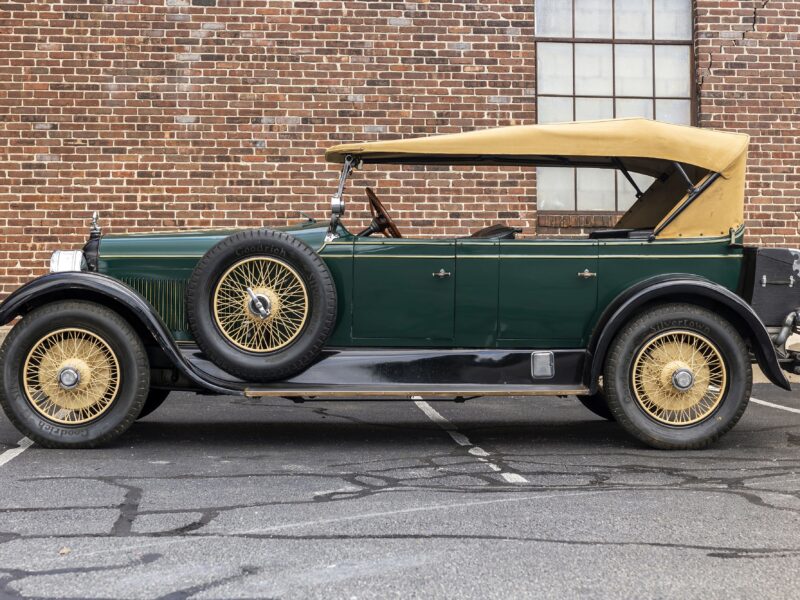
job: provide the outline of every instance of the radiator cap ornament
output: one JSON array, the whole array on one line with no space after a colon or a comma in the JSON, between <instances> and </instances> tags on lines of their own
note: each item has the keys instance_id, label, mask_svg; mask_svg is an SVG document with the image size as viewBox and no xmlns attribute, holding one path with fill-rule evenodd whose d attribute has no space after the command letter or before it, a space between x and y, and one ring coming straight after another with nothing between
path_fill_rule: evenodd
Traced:
<instances>
[{"instance_id":1,"label":"radiator cap ornament","mask_svg":"<svg viewBox=\"0 0 800 600\"><path fill-rule=\"evenodd\" d=\"M98 211L94 211L91 219L90 234L89 238L94 239L99 238L101 234L101 229L98 224L99 215Z\"/></svg>"}]
</instances>

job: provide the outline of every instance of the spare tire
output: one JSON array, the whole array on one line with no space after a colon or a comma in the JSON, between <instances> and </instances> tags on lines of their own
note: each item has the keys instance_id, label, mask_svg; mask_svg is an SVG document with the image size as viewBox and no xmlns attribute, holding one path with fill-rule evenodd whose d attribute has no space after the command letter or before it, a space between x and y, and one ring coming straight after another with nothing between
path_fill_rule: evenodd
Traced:
<instances>
[{"instance_id":1,"label":"spare tire","mask_svg":"<svg viewBox=\"0 0 800 600\"><path fill-rule=\"evenodd\" d=\"M208 251L197 264L188 283L186 300L188 323L197 343L210 360L225 371L248 381L265 382L287 378L307 368L318 356L333 329L336 316L336 295L334 283L327 265L311 248L297 238L279 231L261 229L238 232L222 240Z\"/></svg>"}]
</instances>

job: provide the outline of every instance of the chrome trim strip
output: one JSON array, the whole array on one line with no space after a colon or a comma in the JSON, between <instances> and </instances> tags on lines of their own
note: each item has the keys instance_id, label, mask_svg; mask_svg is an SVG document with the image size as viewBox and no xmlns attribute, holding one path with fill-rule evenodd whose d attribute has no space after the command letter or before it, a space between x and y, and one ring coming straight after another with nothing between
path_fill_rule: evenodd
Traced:
<instances>
[{"instance_id":1,"label":"chrome trim strip","mask_svg":"<svg viewBox=\"0 0 800 600\"><path fill-rule=\"evenodd\" d=\"M589 259L672 259L695 258L743 258L743 255L690 254L680 255L653 255L649 254L645 255L638 254L624 255L542 255L504 255L500 254L499 258L520 259ZM472 256L467 257L459 256L459 258L484 258L484 257ZM497 258L495 257L485 257L486 258Z\"/></svg>"},{"instance_id":2,"label":"chrome trim strip","mask_svg":"<svg viewBox=\"0 0 800 600\"><path fill-rule=\"evenodd\" d=\"M370 254L354 254L353 257L358 258L381 259L386 258L401 259L405 258L412 259L455 259L456 255L394 255L396 254L388 255L384 255L378 254L374 255ZM486 257L490 259L495 257Z\"/></svg>"},{"instance_id":3,"label":"chrome trim strip","mask_svg":"<svg viewBox=\"0 0 800 600\"><path fill-rule=\"evenodd\" d=\"M116 259L128 259L151 258L202 258L205 254L179 255L181 254L161 255L135 254L137 255L100 255L99 260Z\"/></svg>"},{"instance_id":4,"label":"chrome trim strip","mask_svg":"<svg viewBox=\"0 0 800 600\"><path fill-rule=\"evenodd\" d=\"M420 396L424 398L442 397L449 398L461 396L558 396L585 395L590 391L586 387L570 389L562 388L550 388L527 386L499 386L494 388L476 388L452 390L416 390L412 388L401 389L349 390L316 389L312 388L303 389L257 388L246 388L243 394L247 397L290 397L294 396L335 397L355 398L360 397L403 397Z\"/></svg>"},{"instance_id":5,"label":"chrome trim strip","mask_svg":"<svg viewBox=\"0 0 800 600\"><path fill-rule=\"evenodd\" d=\"M558 260L567 259L581 259L585 260L594 259L672 259L695 258L731 258L742 259L743 255L686 254L682 255L604 255L553 255L549 254L514 255L493 254L484 256L478 255L458 255L457 257L441 255L355 255L354 258L396 258L394 259L407 258L413 259L417 258L444 259L448 258L467 259L552 259Z\"/></svg>"},{"instance_id":6,"label":"chrome trim strip","mask_svg":"<svg viewBox=\"0 0 800 600\"><path fill-rule=\"evenodd\" d=\"M744 258L742 254L729 255L715 254L675 254L665 255L651 254L587 255L515 254L467 255L427 255L411 254L407 255L397 254L349 254L326 254L321 258L363 258L378 259L389 258L398 259L402 258L417 259L494 259L502 258L517 259L648 259L713 258L732 258L739 259ZM200 258L204 255L150 255L138 254L136 255L109 255L101 256L99 260L116 259L165 258Z\"/></svg>"}]
</instances>

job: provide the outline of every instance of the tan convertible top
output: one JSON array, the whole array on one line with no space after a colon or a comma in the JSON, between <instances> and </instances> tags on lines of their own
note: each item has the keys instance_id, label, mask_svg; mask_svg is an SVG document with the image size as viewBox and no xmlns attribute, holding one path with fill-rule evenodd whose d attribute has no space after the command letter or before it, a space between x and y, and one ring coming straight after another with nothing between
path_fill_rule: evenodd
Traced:
<instances>
[{"instance_id":1,"label":"tan convertible top","mask_svg":"<svg viewBox=\"0 0 800 600\"><path fill-rule=\"evenodd\" d=\"M743 223L744 179L749 136L635 118L584 122L514 126L437 136L336 145L324 154L329 162L343 162L347 154L368 163L419 164L519 164L616 168L622 165L629 171L659 177L620 221L617 227L658 228L662 223L667 225L659 232L658 238L726 235L731 228L738 229ZM675 162L682 164L696 185L701 185L715 174L719 174L697 200L683 209L672 221L670 215L682 205L686 195L676 201L674 195L679 175L674 166Z\"/></svg>"}]
</instances>

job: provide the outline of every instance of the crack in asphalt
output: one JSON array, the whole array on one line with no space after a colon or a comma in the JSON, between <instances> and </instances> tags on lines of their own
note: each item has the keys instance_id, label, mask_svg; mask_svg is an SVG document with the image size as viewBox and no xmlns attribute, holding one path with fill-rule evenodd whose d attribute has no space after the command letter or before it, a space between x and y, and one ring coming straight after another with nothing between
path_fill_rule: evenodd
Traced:
<instances>
[{"instance_id":1,"label":"crack in asphalt","mask_svg":"<svg viewBox=\"0 0 800 600\"><path fill-rule=\"evenodd\" d=\"M138 513L143 491L140 487L122 483L115 478L99 477L94 479L99 482L108 483L125 489L124 499L121 505L119 505L119 516L112 527L111 536L121 537L130 534L133 522Z\"/></svg>"},{"instance_id":2,"label":"crack in asphalt","mask_svg":"<svg viewBox=\"0 0 800 600\"><path fill-rule=\"evenodd\" d=\"M206 583L183 588L158 597L158 600L185 600L195 595L215 588L225 584L260 572L259 568L252 566L244 566L239 569L239 573L225 577L219 578ZM271 600L268 597L263 600Z\"/></svg>"},{"instance_id":3,"label":"crack in asphalt","mask_svg":"<svg viewBox=\"0 0 800 600\"><path fill-rule=\"evenodd\" d=\"M200 513L201 517L188 524L151 535L179 535L199 532L224 512L275 506L296 506L366 499L375 495L419 491L476 495L514 494L537 492L576 492L590 490L600 493L672 491L694 493L698 492L733 495L763 509L787 512L800 516L800 491L778 490L756 485L771 482L781 477L800 478L800 462L794 461L778 466L761 466L756 473L745 475L699 475L699 468L662 467L632 463L613 465L579 465L562 461L557 469L548 463L518 454L504 457L504 461L509 463L531 480L529 484L502 484L486 473L459 470L460 466L472 468L475 464L468 459L441 463L450 454L441 454L422 458L412 465L389 465L367 471L307 471L300 474L274 471L211 475L117 476L70 476L21 478L20 481L32 482L77 481L102 483L124 489L124 501L119 504L72 506L48 506L2 509L0 514L51 512L98 509L117 509L119 513L108 535L114 537L125 537L142 535L131 531L136 518L143 515L155 515ZM305 498L227 504L212 506L197 506L187 503L176 509L141 509L140 505L145 487L130 482L238 480L298 478L330 479L346 485ZM615 482L615 478L632 475L656 475L669 479L664 484ZM765 494L798 500L798 507L782 506L765 499ZM536 483L536 479L560 478L585 479L583 484ZM451 485L440 481L454 476L467 477L477 482L473 485ZM0 544L26 537L9 532L0 534ZM387 473L410 471L410 478ZM366 467L364 461L349 466ZM342 468L349 465L342 463L332 467ZM427 471L429 475L419 475L420 470Z\"/></svg>"},{"instance_id":4,"label":"crack in asphalt","mask_svg":"<svg viewBox=\"0 0 800 600\"><path fill-rule=\"evenodd\" d=\"M0 576L0 590L5 598L38 598L35 596L23 596L12 587L14 583L30 577L39 577L51 575L75 575L88 573L107 572L148 564L155 562L161 555L153 553L148 553L125 563L116 565L81 567L67 567L41 570L11 569L0 567L0 573L6 573Z\"/></svg>"}]
</instances>

